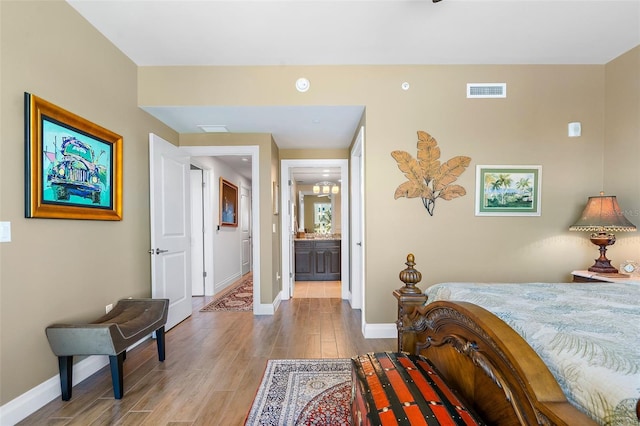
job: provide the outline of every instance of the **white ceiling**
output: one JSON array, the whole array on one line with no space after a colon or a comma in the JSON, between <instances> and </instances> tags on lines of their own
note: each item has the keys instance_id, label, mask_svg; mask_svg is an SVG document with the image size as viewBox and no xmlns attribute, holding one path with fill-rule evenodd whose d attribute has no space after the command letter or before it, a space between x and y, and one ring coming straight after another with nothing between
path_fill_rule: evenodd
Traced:
<instances>
[{"instance_id":1,"label":"white ceiling","mask_svg":"<svg viewBox=\"0 0 640 426\"><path fill-rule=\"evenodd\" d=\"M443 0L436 4L429 0L161 0L66 0L76 10L136 64L140 66L184 65L279 65L454 64L603 64L640 44L640 0ZM154 107L145 109L178 132L199 132L198 124L226 125L231 132L272 133L279 148L344 147L350 144L364 106L340 107L330 106L299 107Z\"/></svg>"}]
</instances>

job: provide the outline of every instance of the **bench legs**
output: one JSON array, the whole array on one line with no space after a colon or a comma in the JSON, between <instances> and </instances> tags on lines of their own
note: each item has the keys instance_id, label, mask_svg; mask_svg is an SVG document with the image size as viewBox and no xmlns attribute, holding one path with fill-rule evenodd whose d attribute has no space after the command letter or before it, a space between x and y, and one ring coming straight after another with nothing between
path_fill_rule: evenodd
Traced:
<instances>
[{"instance_id":1,"label":"bench legs","mask_svg":"<svg viewBox=\"0 0 640 426\"><path fill-rule=\"evenodd\" d=\"M73 360L73 356L59 356L58 358L60 378L61 386L62 400L66 401L70 400L72 393L72 382Z\"/></svg>"},{"instance_id":2,"label":"bench legs","mask_svg":"<svg viewBox=\"0 0 640 426\"><path fill-rule=\"evenodd\" d=\"M114 397L116 399L121 399L123 395L123 363L126 356L126 351L124 351L119 354L114 356L109 356L112 381Z\"/></svg>"},{"instance_id":3,"label":"bench legs","mask_svg":"<svg viewBox=\"0 0 640 426\"><path fill-rule=\"evenodd\" d=\"M165 359L165 331L164 326L155 331L155 332L157 344L158 354L159 361L163 362Z\"/></svg>"},{"instance_id":4,"label":"bench legs","mask_svg":"<svg viewBox=\"0 0 640 426\"><path fill-rule=\"evenodd\" d=\"M58 356L62 401L69 401L72 395L73 356ZM122 399L124 391L123 380L123 363L126 358L126 350L115 356L109 356L114 396L115 399ZM155 331L159 361L163 362L165 359L165 329L162 327Z\"/></svg>"}]
</instances>

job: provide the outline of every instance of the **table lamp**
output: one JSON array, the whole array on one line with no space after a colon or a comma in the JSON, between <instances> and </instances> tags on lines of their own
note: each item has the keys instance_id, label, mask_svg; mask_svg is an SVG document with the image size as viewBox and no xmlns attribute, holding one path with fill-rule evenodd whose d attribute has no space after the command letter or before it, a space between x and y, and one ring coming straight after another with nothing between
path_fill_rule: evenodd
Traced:
<instances>
[{"instance_id":1,"label":"table lamp","mask_svg":"<svg viewBox=\"0 0 640 426\"><path fill-rule=\"evenodd\" d=\"M613 231L620 232L631 232L636 231L636 226L631 223L624 215L620 209L617 201L616 196L604 196L602 191L599 196L589 197L586 205L580 218L568 229L572 231L582 231L593 232L590 236L590 241L599 247L600 256L595 261L594 265L588 268L589 271L599 273L618 273L617 269L611 265L610 261L606 256L606 247L614 244L616 240Z\"/></svg>"}]
</instances>

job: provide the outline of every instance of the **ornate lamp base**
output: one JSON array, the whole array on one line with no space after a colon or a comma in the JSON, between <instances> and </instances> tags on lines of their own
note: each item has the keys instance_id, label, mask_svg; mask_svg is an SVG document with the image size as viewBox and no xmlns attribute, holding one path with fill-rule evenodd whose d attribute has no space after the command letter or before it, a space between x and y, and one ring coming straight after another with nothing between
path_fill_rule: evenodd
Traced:
<instances>
[{"instance_id":1,"label":"ornate lamp base","mask_svg":"<svg viewBox=\"0 0 640 426\"><path fill-rule=\"evenodd\" d=\"M592 272L601 273L618 273L618 270L610 264L610 260L606 256L606 247L615 243L615 235L603 232L591 234L590 241L599 247L600 257L596 259L594 265L587 269Z\"/></svg>"}]
</instances>

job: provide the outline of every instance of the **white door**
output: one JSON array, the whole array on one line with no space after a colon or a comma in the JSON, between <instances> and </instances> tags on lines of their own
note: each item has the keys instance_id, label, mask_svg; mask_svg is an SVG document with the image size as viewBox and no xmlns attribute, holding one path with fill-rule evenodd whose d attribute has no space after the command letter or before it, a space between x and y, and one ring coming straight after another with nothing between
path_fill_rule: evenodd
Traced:
<instances>
[{"instance_id":1,"label":"white door","mask_svg":"<svg viewBox=\"0 0 640 426\"><path fill-rule=\"evenodd\" d=\"M288 181L288 187L286 199L287 211L290 219L288 228L286 228L289 236L289 271L283 271L284 279L288 279L290 292L288 297L293 298L295 287L295 258L294 254L295 250L295 237L298 230L296 227L297 220L294 200L296 200L292 183L292 177Z\"/></svg>"},{"instance_id":2,"label":"white door","mask_svg":"<svg viewBox=\"0 0 640 426\"><path fill-rule=\"evenodd\" d=\"M355 309L362 309L362 324L365 324L364 319L364 255L363 251L364 229L364 217L363 213L364 199L364 172L363 153L364 131L361 127L357 138L351 152L351 180L352 186L351 190L352 196L351 222L352 226L352 241L351 296L351 306Z\"/></svg>"},{"instance_id":3,"label":"white door","mask_svg":"<svg viewBox=\"0 0 640 426\"><path fill-rule=\"evenodd\" d=\"M241 190L240 210L241 214L240 218L241 224L241 251L242 249L241 258L242 258L241 265L241 274L244 275L248 273L251 269L251 219L250 215L251 211L251 202L250 204L251 197L250 190L242 185Z\"/></svg>"},{"instance_id":4,"label":"white door","mask_svg":"<svg viewBox=\"0 0 640 426\"><path fill-rule=\"evenodd\" d=\"M192 308L191 302L190 219L190 165L189 156L184 154L175 146L155 135L150 133L149 145L150 149L150 213L152 261L152 298L170 298L168 320L164 329L168 330L191 315Z\"/></svg>"},{"instance_id":5,"label":"white door","mask_svg":"<svg viewBox=\"0 0 640 426\"><path fill-rule=\"evenodd\" d=\"M202 296L205 294L204 255L204 233L203 210L203 172L199 169L191 169L190 174L191 208L191 256L192 296Z\"/></svg>"}]
</instances>

